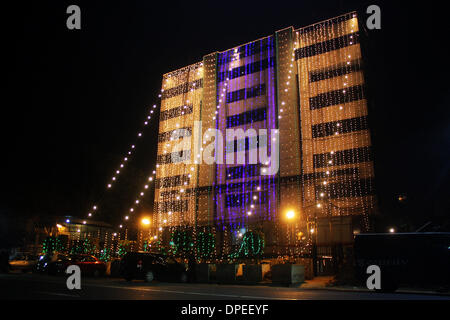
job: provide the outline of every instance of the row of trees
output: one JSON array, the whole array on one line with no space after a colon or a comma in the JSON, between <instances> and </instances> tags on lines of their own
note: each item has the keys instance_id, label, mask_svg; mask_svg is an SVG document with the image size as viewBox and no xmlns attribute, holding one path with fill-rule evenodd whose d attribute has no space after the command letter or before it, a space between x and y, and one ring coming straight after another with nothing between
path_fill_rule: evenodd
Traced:
<instances>
[{"instance_id":1,"label":"row of trees","mask_svg":"<svg viewBox=\"0 0 450 320\"><path fill-rule=\"evenodd\" d=\"M103 248L97 239L93 239L87 238L83 240L73 240L69 242L68 240L61 237L49 236L42 242L42 251L44 254L58 252L73 254L86 254L93 255L103 261L108 261L115 257L122 257L128 252L132 250L133 241L126 240L122 240L117 243L117 250L109 248Z\"/></svg>"},{"instance_id":2,"label":"row of trees","mask_svg":"<svg viewBox=\"0 0 450 320\"><path fill-rule=\"evenodd\" d=\"M172 232L169 245L164 245L160 240L150 239L144 240L142 251L152 252L156 252L177 257L186 257L192 254L199 259L212 259L215 255L216 239L213 233L206 231L200 231L194 241L192 233L188 230L178 230ZM69 240L60 236L48 236L42 243L43 253L63 252L71 254L88 254L93 255L104 261L108 261L115 257L122 257L128 252L141 249L135 247L135 241L125 240L119 240L116 245L111 248L103 248L98 239L87 238L83 240ZM264 234L259 231L248 231L243 235L234 252L228 255L228 259L233 260L241 258L260 258L263 254L265 245Z\"/></svg>"}]
</instances>

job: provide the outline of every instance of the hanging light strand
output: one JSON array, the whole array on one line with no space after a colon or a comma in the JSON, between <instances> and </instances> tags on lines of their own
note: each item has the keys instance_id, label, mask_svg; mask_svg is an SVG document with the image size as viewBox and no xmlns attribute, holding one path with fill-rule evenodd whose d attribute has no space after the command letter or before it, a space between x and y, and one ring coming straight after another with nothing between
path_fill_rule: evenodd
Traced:
<instances>
[{"instance_id":1,"label":"hanging light strand","mask_svg":"<svg viewBox=\"0 0 450 320\"><path fill-rule=\"evenodd\" d=\"M128 150L122 159L118 167L115 171L113 175L107 184L104 192L98 203L92 206L87 213L87 217L91 218L99 208L99 204L102 201L106 191L109 191L118 180L120 174L123 170L128 162L130 161L131 157L136 151L136 142L131 144ZM152 118L155 118L154 115L157 110L157 106L155 103L146 114L146 118L142 125L141 129L136 133L136 137L139 141L143 136L144 129L148 127ZM159 98L161 98L161 94L159 94Z\"/></svg>"}]
</instances>

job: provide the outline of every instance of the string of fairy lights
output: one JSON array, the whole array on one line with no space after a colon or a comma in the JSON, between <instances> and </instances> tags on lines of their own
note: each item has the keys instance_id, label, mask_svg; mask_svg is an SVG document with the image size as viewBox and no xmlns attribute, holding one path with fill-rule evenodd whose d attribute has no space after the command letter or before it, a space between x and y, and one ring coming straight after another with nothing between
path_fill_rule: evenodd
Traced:
<instances>
[{"instance_id":1,"label":"string of fairy lights","mask_svg":"<svg viewBox=\"0 0 450 320\"><path fill-rule=\"evenodd\" d=\"M225 234L222 245L224 254L221 256L229 256L233 254L228 239L229 230L234 238L231 243L235 242L238 246L247 231L245 226L249 224L250 218L256 211L260 197L261 185L255 186L254 184L255 180L252 181L247 178L243 179L251 182L250 191L244 187L242 191L245 197L238 197L243 200L242 206L238 206L235 212L232 207L223 207L225 202L220 194L216 200L217 211L221 213L220 221L223 225L228 218L229 223L229 227L224 226L223 230ZM262 54L254 55L251 60L247 60L241 63L239 49L235 48L221 55L223 59L219 62L222 66L221 71L226 75L224 81L218 84L217 101L216 113L212 116L212 120L216 120L216 114L221 115L216 122L216 128L222 129L226 128L225 120L228 119L229 112L233 113L237 111L227 104L228 93L243 87L239 80L240 77L233 83L228 75L231 75L234 69L239 67L244 63L252 63L256 59L261 59ZM226 185L225 197L234 191L229 190L229 184L226 179L231 175L226 176L227 165L218 165L218 184L225 183ZM251 83L251 78L246 75L244 77L244 89L246 82ZM244 50L250 50L247 44ZM224 215L228 211L228 217ZM264 79L260 79L260 84L263 80ZM260 170L267 170L263 168Z\"/></svg>"},{"instance_id":2,"label":"string of fairy lights","mask_svg":"<svg viewBox=\"0 0 450 320\"><path fill-rule=\"evenodd\" d=\"M247 219L242 219L242 222L236 226L232 226L232 230L236 230L235 235L242 239L244 233L242 231L244 224L247 224L249 217L255 213L255 209L258 204L259 196L261 189L261 185L253 186L253 188L250 192L249 200L250 200L249 204L245 203L244 206L244 217L247 216ZM235 88L230 89L230 78L226 77L223 83L223 87L218 86L219 90L217 99L218 103L214 115L212 116L212 120L216 120L216 116L219 112L222 105L222 103L226 103L226 98L228 94L229 90L235 90ZM240 55L237 47L230 51L232 51L230 62L229 64L224 64L224 69L229 71L229 74L231 74L234 68L240 67ZM267 169L263 167L261 169L261 173L265 173ZM228 116L223 116L220 118L226 120ZM259 60L264 55L261 53L258 58ZM226 115L229 108L225 108ZM252 55L253 59L254 57L259 55ZM246 62L249 63L254 62L252 61L254 60ZM226 170L227 166L222 166ZM238 82L237 87L241 86ZM225 128L225 125L220 126ZM241 211L237 213L240 215ZM223 216L222 221L225 220ZM227 178L225 176L225 181ZM245 78L248 76L247 74ZM269 164L265 163L267 165Z\"/></svg>"},{"instance_id":3,"label":"string of fairy lights","mask_svg":"<svg viewBox=\"0 0 450 320\"><path fill-rule=\"evenodd\" d=\"M368 212L373 206L373 197L363 195L362 179L373 175L372 165L358 159L370 159L365 146L370 145L368 132L356 129L355 121L345 121L353 118L365 116L367 111L365 99L352 99L357 93L357 86L362 85L364 80L361 72L349 72L320 81L313 82L309 80L311 71L328 70L336 66L349 69L356 60L357 70L361 70L361 55L359 46L355 46L358 29L357 18L355 14L349 14L337 23L322 23L308 32L299 34L297 41L302 42L304 47L320 42L326 47L322 50L327 54L321 54L311 58L300 59L299 72L303 87L309 98L321 95L323 105L328 107L323 110L303 109L302 119L308 119L312 125L327 123L332 123L333 132L327 133L322 137L313 137L310 126L303 126L304 135L312 137L309 148L304 151L318 156L314 160L305 163L306 171L313 173L315 187L311 188L305 184L306 197L309 202L315 202L315 207L320 210L322 216L341 216L345 214L351 214L356 210L363 210L364 225L368 226ZM340 103L336 105L331 96L323 93L334 92L342 97ZM338 50L333 50L331 39L339 39ZM343 188L353 188L352 197L342 192ZM348 129L341 134L341 127L343 122L347 122ZM362 121L367 121L365 117L361 117ZM371 180L367 179L369 185Z\"/></svg>"},{"instance_id":4,"label":"string of fairy lights","mask_svg":"<svg viewBox=\"0 0 450 320\"><path fill-rule=\"evenodd\" d=\"M293 165L295 169L289 174L294 174L300 172L301 161L298 125L297 128L290 118L297 117L300 110L296 111L298 104L295 93L297 69L297 65L295 61L295 48L296 50L295 35L290 31L279 36L279 52L280 57L279 62L279 68L284 71L280 73L280 81L283 85L279 91L280 102L279 103L279 128L290 128L290 130L283 132L285 141L290 141L282 146L280 153L286 157L287 153L295 156L286 161L296 162ZM277 246L277 259L282 260L286 257L297 257L302 254L305 254L308 248L302 242L297 239L297 235L302 227L302 222L304 217L296 217L296 215L301 215L301 210L291 208L300 208L301 204L300 182L301 178L298 174L295 183L282 184L281 188L284 188L283 194L289 194L291 198L285 200L289 205L290 210L285 211L280 207L279 217L289 220L284 230L280 230L282 226L276 225L277 240L289 244L286 246ZM288 113L286 118L283 117L286 108ZM280 198L280 206L286 205Z\"/></svg>"},{"instance_id":5,"label":"string of fairy lights","mask_svg":"<svg viewBox=\"0 0 450 320\"><path fill-rule=\"evenodd\" d=\"M128 150L124 156L123 156L122 160L109 181L106 186L106 191L111 190L113 186L119 179L120 174L124 169L126 165L130 160L132 155L136 152L137 144L137 140L130 145ZM149 124L153 114L155 113L157 106L155 103L146 114L146 118L143 122L141 129L137 133L135 138L140 139L143 137L143 131ZM87 214L87 218L92 218L99 208L99 204L94 204L91 208ZM84 219L83 224L85 224L88 222ZM158 96L161 97L161 94Z\"/></svg>"},{"instance_id":6,"label":"string of fairy lights","mask_svg":"<svg viewBox=\"0 0 450 320\"><path fill-rule=\"evenodd\" d=\"M161 180L160 187L155 189L155 211L153 223L156 229L154 236L155 240L159 238L164 229L168 229L172 233L171 250L176 251L183 245L173 243L175 238L183 239L186 243L188 241L180 235L175 236L175 230L182 232L195 225L195 216L191 210L185 210L193 207L195 203L194 188L199 165L196 160L193 164L185 162L193 157L190 147L184 144L190 137L183 137L183 130L190 128L190 136L192 136L192 126L194 119L199 119L199 108L201 101L201 91L203 75L203 62L195 64L168 74L163 77L163 90L175 90L177 94L161 102L161 108L162 112L174 113L174 116L160 121L160 133L171 133L170 138L158 143L158 156L159 162L153 173ZM174 152L181 156L181 161L172 163ZM186 251L180 250L184 255ZM176 150L178 146L182 150ZM191 238L189 242L196 240Z\"/></svg>"}]
</instances>

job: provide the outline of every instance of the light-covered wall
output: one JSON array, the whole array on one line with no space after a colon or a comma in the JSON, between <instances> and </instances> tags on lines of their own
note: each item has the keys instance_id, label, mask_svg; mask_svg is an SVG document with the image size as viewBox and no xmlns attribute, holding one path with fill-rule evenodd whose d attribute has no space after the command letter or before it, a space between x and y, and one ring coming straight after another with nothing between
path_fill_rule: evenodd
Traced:
<instances>
[{"instance_id":1,"label":"light-covered wall","mask_svg":"<svg viewBox=\"0 0 450 320\"><path fill-rule=\"evenodd\" d=\"M376 205L373 183L374 176L367 103L357 16L353 12L296 30L291 27L276 32L272 35L228 50L207 55L200 62L164 75L158 149L157 181L155 194L157 226L163 229L186 228L191 231L198 227L210 226L221 254L232 253L237 247L244 231L257 230L264 234L267 255L299 255L310 249L314 230L325 217L361 216L363 221L362 229L369 227L368 217ZM201 136L207 135L210 129L219 129L224 135L224 160L226 155L225 129L273 129L279 131L279 170L276 174L267 176L259 174L266 164L258 165L252 173L246 172L250 165L228 164L211 165L202 162L203 149L208 144L200 142L200 149L195 149L195 121L202 121ZM192 134L185 140L191 144L183 146L178 150L188 150L187 158L192 163L172 162L166 157L181 140L170 140L168 133L178 128L188 128ZM347 242L351 237L351 219L345 219L349 235L339 235L340 242ZM169 116L166 111L185 106L189 109L185 113L181 109ZM270 151L273 143L269 132L268 141ZM242 150L248 162L249 150ZM266 113L250 114L256 110ZM287 217L289 211L293 216Z\"/></svg>"}]
</instances>

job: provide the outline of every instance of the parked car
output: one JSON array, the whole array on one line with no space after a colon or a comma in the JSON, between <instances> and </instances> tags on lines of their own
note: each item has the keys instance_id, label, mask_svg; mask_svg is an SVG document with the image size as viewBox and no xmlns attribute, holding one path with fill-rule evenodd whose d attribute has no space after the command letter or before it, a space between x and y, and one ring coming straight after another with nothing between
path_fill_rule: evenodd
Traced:
<instances>
[{"instance_id":1,"label":"parked car","mask_svg":"<svg viewBox=\"0 0 450 320\"><path fill-rule=\"evenodd\" d=\"M57 274L63 268L61 267L65 262L70 260L70 258L67 254L59 253L51 253L45 254L40 256L37 262L33 271L38 273Z\"/></svg>"},{"instance_id":2,"label":"parked car","mask_svg":"<svg viewBox=\"0 0 450 320\"><path fill-rule=\"evenodd\" d=\"M184 283L188 281L188 274L185 265L177 262L174 258L165 256L164 255L145 252L129 252L122 258L120 270L121 275L128 281L135 279L142 279L150 282L155 279L161 281L171 281Z\"/></svg>"},{"instance_id":3,"label":"parked car","mask_svg":"<svg viewBox=\"0 0 450 320\"><path fill-rule=\"evenodd\" d=\"M64 273L69 265L75 265L79 266L82 275L92 275L96 277L104 275L106 271L106 264L95 257L91 255L83 254L78 255L71 255L66 259L61 259L61 261L56 261L55 265L57 273Z\"/></svg>"},{"instance_id":4,"label":"parked car","mask_svg":"<svg viewBox=\"0 0 450 320\"><path fill-rule=\"evenodd\" d=\"M75 255L70 255L58 253L53 255L43 256L42 260L39 261L36 271L41 272L45 272L51 275L64 274L66 270L69 265L76 265L80 267L81 273L83 275L87 275L100 276L105 274L106 270L106 263L99 261L96 257L89 255L85 254Z\"/></svg>"},{"instance_id":5,"label":"parked car","mask_svg":"<svg viewBox=\"0 0 450 320\"><path fill-rule=\"evenodd\" d=\"M32 271L37 262L37 257L34 255L26 253L17 253L9 262L9 266L10 270L20 270L25 273L26 272Z\"/></svg>"}]
</instances>

